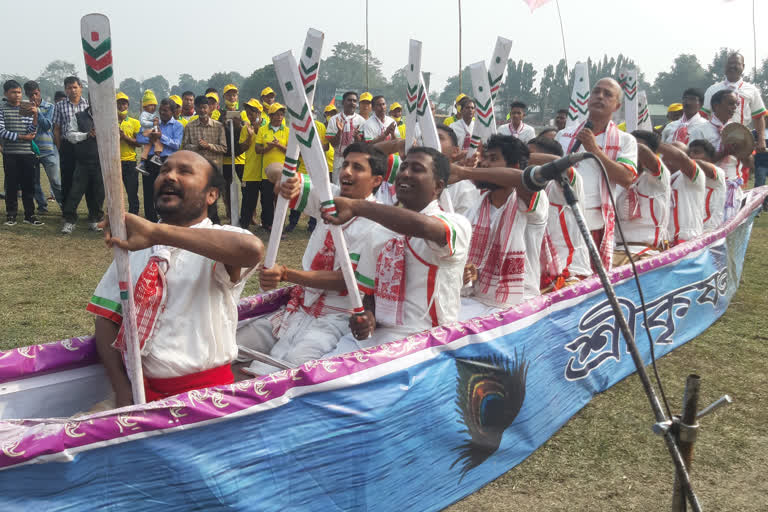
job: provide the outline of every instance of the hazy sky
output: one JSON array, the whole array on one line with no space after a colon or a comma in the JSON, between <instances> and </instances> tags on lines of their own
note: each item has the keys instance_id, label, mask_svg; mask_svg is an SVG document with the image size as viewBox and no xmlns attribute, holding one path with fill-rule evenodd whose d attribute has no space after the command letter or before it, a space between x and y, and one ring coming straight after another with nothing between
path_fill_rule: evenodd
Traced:
<instances>
[{"instance_id":1,"label":"hazy sky","mask_svg":"<svg viewBox=\"0 0 768 512\"><path fill-rule=\"evenodd\" d=\"M4 48L0 66L0 73L16 73L35 78L49 61L60 58L74 63L83 71L83 59L79 33L80 17L91 12L103 12L111 18L115 68L118 81L130 76L140 80L161 73L173 84L180 73L190 73L197 79L207 78L216 71L237 71L247 76L254 70L271 62L272 56L301 46L308 26L326 32L325 57L337 41L365 42L365 0L205 1L135 0L127 2L78 0L68 2L36 0L28 15L36 15L34 35L30 36L23 8L11 14L5 1L0 3L9 17L19 16L19 23L4 23L0 36ZM753 64L752 0L560 0L570 67L578 60L622 53L636 60L650 82L658 72L668 70L679 53L695 53L705 67L721 45L743 50L748 68ZM432 72L432 90L441 90L449 76L458 72L457 0L369 0L369 46L374 55L382 61L387 77L407 62L409 37L423 41L422 69ZM497 34L514 40L511 57L531 61L539 71L563 56L555 0L531 13L522 0L463 0L463 65L490 58ZM768 58L768 34L758 32L758 59ZM768 0L757 1L757 19L768 17Z\"/></svg>"}]
</instances>

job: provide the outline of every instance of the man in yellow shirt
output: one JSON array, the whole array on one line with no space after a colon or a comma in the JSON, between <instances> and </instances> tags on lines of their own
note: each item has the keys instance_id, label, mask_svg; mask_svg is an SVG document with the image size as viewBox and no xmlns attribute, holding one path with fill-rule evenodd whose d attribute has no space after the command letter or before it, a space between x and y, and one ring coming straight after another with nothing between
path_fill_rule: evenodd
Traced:
<instances>
[{"instance_id":1,"label":"man in yellow shirt","mask_svg":"<svg viewBox=\"0 0 768 512\"><path fill-rule=\"evenodd\" d=\"M224 157L223 162L223 174L226 181L226 187L224 188L223 199L227 212L229 215L231 202L230 191L230 186L233 180L232 169L232 163L230 141L240 139L242 127L249 123L247 115L245 111L239 113L239 119L233 120L232 126L234 133L234 139L231 138L230 131L230 124L227 116L227 112L239 112L239 91L237 87L233 84L228 84L223 88L224 102L224 109L222 109L219 119L224 126L227 143L227 153ZM235 146L235 172L242 183L243 172L245 161L245 157L244 153L240 152L238 146Z\"/></svg>"},{"instance_id":2,"label":"man in yellow shirt","mask_svg":"<svg viewBox=\"0 0 768 512\"><path fill-rule=\"evenodd\" d=\"M406 135L406 127L404 122L402 119L402 109L401 105L397 102L393 102L390 106L389 111L389 115L395 120L397 124L397 128L400 134L400 139L405 139Z\"/></svg>"},{"instance_id":3,"label":"man in yellow shirt","mask_svg":"<svg viewBox=\"0 0 768 512\"><path fill-rule=\"evenodd\" d=\"M122 173L122 180L125 187L128 198L128 210L130 214L138 215L140 205L138 194L138 174L136 168L137 155L135 148L141 146L136 140L136 134L140 132L141 126L138 120L128 116L129 98L125 93L117 92L116 97L119 124L121 161Z\"/></svg>"},{"instance_id":4,"label":"man in yellow shirt","mask_svg":"<svg viewBox=\"0 0 768 512\"><path fill-rule=\"evenodd\" d=\"M458 113L460 112L464 102L470 99L466 94L460 93L456 98L455 103L455 107L456 113L446 118L443 123L444 125L449 126L458 120Z\"/></svg>"},{"instance_id":5,"label":"man in yellow shirt","mask_svg":"<svg viewBox=\"0 0 768 512\"><path fill-rule=\"evenodd\" d=\"M360 95L359 102L359 112L362 117L366 120L368 120L372 114L372 101L373 97L370 92L365 92Z\"/></svg>"},{"instance_id":6,"label":"man in yellow shirt","mask_svg":"<svg viewBox=\"0 0 768 512\"><path fill-rule=\"evenodd\" d=\"M260 127L256 133L254 151L262 155L262 181L266 181L264 171L271 163L277 163L281 165L284 164L289 134L289 129L284 123L286 108L282 105L276 102L271 104L268 110L268 114L270 119L269 123ZM262 218L262 228L270 232L272 225L272 218ZM264 204L263 190L262 192L262 209Z\"/></svg>"},{"instance_id":7,"label":"man in yellow shirt","mask_svg":"<svg viewBox=\"0 0 768 512\"><path fill-rule=\"evenodd\" d=\"M209 110L211 113L210 118L217 121L220 119L220 115L219 104L220 103L219 96L215 88L208 88L205 95L207 99L208 97Z\"/></svg>"},{"instance_id":8,"label":"man in yellow shirt","mask_svg":"<svg viewBox=\"0 0 768 512\"><path fill-rule=\"evenodd\" d=\"M261 226L271 226L274 213L274 198L272 185L265 177L263 167L263 155L256 150L257 144L257 135L262 126L262 116L263 108L259 101L253 98L244 105L249 122L240 132L239 145L239 150L243 151L245 162L242 179L244 187L242 192L243 198L240 214L240 227L247 230L253 219L254 212L261 196Z\"/></svg>"}]
</instances>

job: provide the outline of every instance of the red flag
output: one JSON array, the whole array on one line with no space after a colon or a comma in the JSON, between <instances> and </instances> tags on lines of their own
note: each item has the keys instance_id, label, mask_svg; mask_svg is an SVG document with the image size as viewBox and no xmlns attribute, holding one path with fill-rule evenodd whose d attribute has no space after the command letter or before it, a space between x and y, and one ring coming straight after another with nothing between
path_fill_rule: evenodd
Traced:
<instances>
[{"instance_id":1,"label":"red flag","mask_svg":"<svg viewBox=\"0 0 768 512\"><path fill-rule=\"evenodd\" d=\"M536 9L551 1L552 0L523 0L523 2L527 4L532 12Z\"/></svg>"}]
</instances>

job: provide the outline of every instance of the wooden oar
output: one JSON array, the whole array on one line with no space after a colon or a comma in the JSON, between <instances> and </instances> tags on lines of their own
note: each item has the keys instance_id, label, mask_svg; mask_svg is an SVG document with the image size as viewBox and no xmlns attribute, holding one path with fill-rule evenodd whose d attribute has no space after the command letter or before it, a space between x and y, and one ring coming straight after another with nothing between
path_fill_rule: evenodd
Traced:
<instances>
[{"instance_id":1,"label":"wooden oar","mask_svg":"<svg viewBox=\"0 0 768 512\"><path fill-rule=\"evenodd\" d=\"M120 155L119 125L116 106L110 26L108 17L101 14L88 14L81 19L81 35L89 84L90 102L106 198L110 229L114 236L121 239L127 238L124 216L122 173ZM132 386L134 404L145 403L142 366L137 334L132 281L130 273L129 256L128 251L115 246L113 250L118 278L122 309L122 319L127 350L124 360Z\"/></svg>"},{"instance_id":2,"label":"wooden oar","mask_svg":"<svg viewBox=\"0 0 768 512\"><path fill-rule=\"evenodd\" d=\"M471 157L477 149L481 143L485 143L491 135L496 134L496 125L494 111L494 102L502 81L513 42L498 35L493 53L486 70L485 62L481 67L476 63L470 66L470 72L472 79L472 89L476 105L476 117L467 157ZM491 119L492 127L486 123ZM481 68L484 75L480 77Z\"/></svg>"},{"instance_id":3,"label":"wooden oar","mask_svg":"<svg viewBox=\"0 0 768 512\"><path fill-rule=\"evenodd\" d=\"M587 118L587 105L591 90L587 64L583 62L576 62L574 69L574 82L568 112L567 125L578 125Z\"/></svg>"},{"instance_id":4,"label":"wooden oar","mask_svg":"<svg viewBox=\"0 0 768 512\"><path fill-rule=\"evenodd\" d=\"M421 55L422 43L417 40L411 39L409 45L409 55L408 64L406 68L406 131L405 152L407 153L412 146L415 140L415 132L418 119L418 111L419 87L422 80L421 67Z\"/></svg>"},{"instance_id":5,"label":"wooden oar","mask_svg":"<svg viewBox=\"0 0 768 512\"><path fill-rule=\"evenodd\" d=\"M470 143L470 147L467 153L467 158L471 157L479 146L483 145L491 136L497 133L496 123L490 83L488 77L488 72L484 61L480 61L470 65L470 73L472 81L472 92L476 106L475 113L475 121Z\"/></svg>"},{"instance_id":6,"label":"wooden oar","mask_svg":"<svg viewBox=\"0 0 768 512\"><path fill-rule=\"evenodd\" d=\"M311 108L318 75L320 58L324 37L322 32L309 28L300 59L300 68L296 71L301 74L299 83L306 97ZM289 202L283 196L278 196L275 208L274 217L263 268L270 268L275 264ZM295 130L290 130L288 143L286 149L285 161L281 179L285 180L294 176L297 170L300 151Z\"/></svg>"},{"instance_id":7,"label":"wooden oar","mask_svg":"<svg viewBox=\"0 0 768 512\"><path fill-rule=\"evenodd\" d=\"M231 155L230 154L231 164L231 172L232 180L230 184L230 213L229 211L231 225L235 226L239 226L239 219L240 201L239 194L241 187L236 171L235 156L236 152L234 134L234 120L228 118L229 127Z\"/></svg>"},{"instance_id":8,"label":"wooden oar","mask_svg":"<svg viewBox=\"0 0 768 512\"><path fill-rule=\"evenodd\" d=\"M293 54L289 51L273 58L274 66L283 95L291 124L290 128L299 144L302 156L313 184L312 194L318 194L323 212L335 213L335 206L331 188L327 163L321 142L316 129L310 105L302 83L302 79ZM329 225L333 239L336 255L341 262L341 267L353 311L362 314L363 308L346 243L341 226Z\"/></svg>"}]
</instances>

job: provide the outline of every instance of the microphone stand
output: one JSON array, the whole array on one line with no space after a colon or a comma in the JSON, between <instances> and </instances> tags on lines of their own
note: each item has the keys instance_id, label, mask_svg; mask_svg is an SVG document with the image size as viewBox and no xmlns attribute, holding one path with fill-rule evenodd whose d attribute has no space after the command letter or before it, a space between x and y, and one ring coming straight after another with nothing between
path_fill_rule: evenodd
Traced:
<instances>
[{"instance_id":1,"label":"microphone stand","mask_svg":"<svg viewBox=\"0 0 768 512\"><path fill-rule=\"evenodd\" d=\"M614 289L603 266L596 246L582 214L577 205L577 199L564 173L560 173L556 179L562 188L566 202L570 207L580 232L587 246L592 264L595 269L612 309L616 321L624 337L643 387L651 406L657 423L654 426L654 431L662 435L676 469L680 483L694 512L701 512L701 506L691 484L690 477L673 432L675 428L669 428L676 419L667 419L646 370L632 332L629 327L620 306ZM602 167L602 162L591 153L582 153L587 158L592 158Z\"/></svg>"}]
</instances>

